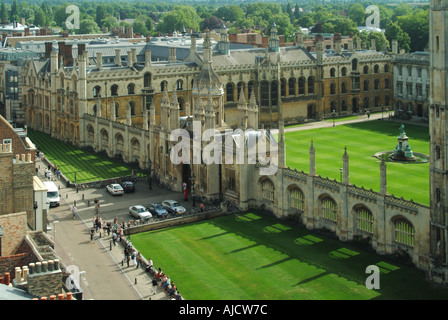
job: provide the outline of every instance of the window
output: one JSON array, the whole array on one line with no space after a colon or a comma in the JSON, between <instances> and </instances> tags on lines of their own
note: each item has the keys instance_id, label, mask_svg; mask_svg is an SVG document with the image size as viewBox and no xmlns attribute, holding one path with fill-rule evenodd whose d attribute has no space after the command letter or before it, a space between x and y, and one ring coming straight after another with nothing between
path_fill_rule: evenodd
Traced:
<instances>
[{"instance_id":1,"label":"window","mask_svg":"<svg viewBox=\"0 0 448 320\"><path fill-rule=\"evenodd\" d=\"M135 103L134 101L130 101L129 104L130 106L131 116L134 116L135 114Z\"/></svg>"},{"instance_id":2,"label":"window","mask_svg":"<svg viewBox=\"0 0 448 320\"><path fill-rule=\"evenodd\" d=\"M389 89L390 82L388 78L387 77L384 81L384 85L385 89Z\"/></svg>"},{"instance_id":3,"label":"window","mask_svg":"<svg viewBox=\"0 0 448 320\"><path fill-rule=\"evenodd\" d=\"M144 87L151 87L151 74L149 73L145 73L144 76Z\"/></svg>"},{"instance_id":4,"label":"window","mask_svg":"<svg viewBox=\"0 0 448 320\"><path fill-rule=\"evenodd\" d=\"M115 84L111 86L111 95L113 96L117 96L118 94L118 85Z\"/></svg>"},{"instance_id":5,"label":"window","mask_svg":"<svg viewBox=\"0 0 448 320\"><path fill-rule=\"evenodd\" d=\"M356 71L357 69L357 65L358 61L357 59L353 59L352 62L352 71Z\"/></svg>"},{"instance_id":6,"label":"window","mask_svg":"<svg viewBox=\"0 0 448 320\"><path fill-rule=\"evenodd\" d=\"M341 70L341 76L346 76L347 74L347 70L344 66Z\"/></svg>"},{"instance_id":7,"label":"window","mask_svg":"<svg viewBox=\"0 0 448 320\"><path fill-rule=\"evenodd\" d=\"M330 86L330 94L334 95L335 93L336 95L336 85L333 83L331 83Z\"/></svg>"},{"instance_id":8,"label":"window","mask_svg":"<svg viewBox=\"0 0 448 320\"><path fill-rule=\"evenodd\" d=\"M361 208L357 210L357 229L361 231L373 234L373 216L371 212L367 209L365 208Z\"/></svg>"},{"instance_id":9,"label":"window","mask_svg":"<svg viewBox=\"0 0 448 320\"><path fill-rule=\"evenodd\" d=\"M364 74L368 74L369 70L368 66L364 66L363 71Z\"/></svg>"},{"instance_id":10,"label":"window","mask_svg":"<svg viewBox=\"0 0 448 320\"><path fill-rule=\"evenodd\" d=\"M290 78L288 82L288 92L289 90L288 95L290 96L294 96L295 94L295 78Z\"/></svg>"},{"instance_id":11,"label":"window","mask_svg":"<svg viewBox=\"0 0 448 320\"><path fill-rule=\"evenodd\" d=\"M300 77L298 83L299 95L301 95L305 94L305 79L304 77Z\"/></svg>"},{"instance_id":12,"label":"window","mask_svg":"<svg viewBox=\"0 0 448 320\"><path fill-rule=\"evenodd\" d=\"M346 93L347 92L346 83L344 82L342 82L341 87L341 91L342 93Z\"/></svg>"},{"instance_id":13,"label":"window","mask_svg":"<svg viewBox=\"0 0 448 320\"><path fill-rule=\"evenodd\" d=\"M436 194L436 198L435 196L436 200L436 203L440 203L441 199L441 190L440 188L436 188L435 192Z\"/></svg>"},{"instance_id":14,"label":"window","mask_svg":"<svg viewBox=\"0 0 448 320\"><path fill-rule=\"evenodd\" d=\"M313 94L314 92L314 78L310 76L308 79L308 94Z\"/></svg>"},{"instance_id":15,"label":"window","mask_svg":"<svg viewBox=\"0 0 448 320\"><path fill-rule=\"evenodd\" d=\"M387 63L384 67L384 72L389 72L389 66Z\"/></svg>"},{"instance_id":16,"label":"window","mask_svg":"<svg viewBox=\"0 0 448 320\"><path fill-rule=\"evenodd\" d=\"M439 160L441 157L441 150L440 146L436 146L436 147L435 151L436 149L435 155L436 153L436 160Z\"/></svg>"},{"instance_id":17,"label":"window","mask_svg":"<svg viewBox=\"0 0 448 320\"><path fill-rule=\"evenodd\" d=\"M335 77L335 68L331 68L330 71L330 77Z\"/></svg>"},{"instance_id":18,"label":"window","mask_svg":"<svg viewBox=\"0 0 448 320\"><path fill-rule=\"evenodd\" d=\"M132 83L130 83L127 88L128 88L128 94L134 94L135 92L135 85Z\"/></svg>"},{"instance_id":19,"label":"window","mask_svg":"<svg viewBox=\"0 0 448 320\"><path fill-rule=\"evenodd\" d=\"M374 90L379 90L380 89L379 86L379 79L375 79L374 82Z\"/></svg>"},{"instance_id":20,"label":"window","mask_svg":"<svg viewBox=\"0 0 448 320\"><path fill-rule=\"evenodd\" d=\"M234 102L234 85L232 83L228 83L226 86L226 98L227 102Z\"/></svg>"},{"instance_id":21,"label":"window","mask_svg":"<svg viewBox=\"0 0 448 320\"><path fill-rule=\"evenodd\" d=\"M364 87L364 91L368 91L369 89L369 81L368 80L364 80L364 85L363 83Z\"/></svg>"},{"instance_id":22,"label":"window","mask_svg":"<svg viewBox=\"0 0 448 320\"><path fill-rule=\"evenodd\" d=\"M274 187L273 183L269 180L265 180L262 184L262 195L264 200L267 200L273 202L274 200Z\"/></svg>"},{"instance_id":23,"label":"window","mask_svg":"<svg viewBox=\"0 0 448 320\"><path fill-rule=\"evenodd\" d=\"M400 219L395 222L395 241L401 244L412 247L414 246L415 236L415 230L413 226L408 221L404 219Z\"/></svg>"},{"instance_id":24,"label":"window","mask_svg":"<svg viewBox=\"0 0 448 320\"><path fill-rule=\"evenodd\" d=\"M321 205L322 215L323 219L329 220L333 222L337 222L337 206L335 202L330 198L326 198L321 201Z\"/></svg>"},{"instance_id":25,"label":"window","mask_svg":"<svg viewBox=\"0 0 448 320\"><path fill-rule=\"evenodd\" d=\"M99 86L95 86L93 90L93 93L94 97L100 97L101 89L101 87Z\"/></svg>"},{"instance_id":26,"label":"window","mask_svg":"<svg viewBox=\"0 0 448 320\"><path fill-rule=\"evenodd\" d=\"M271 82L271 105L276 106L278 105L278 81L275 81Z\"/></svg>"},{"instance_id":27,"label":"window","mask_svg":"<svg viewBox=\"0 0 448 320\"><path fill-rule=\"evenodd\" d=\"M179 90L183 90L183 81L181 80L177 80L176 85L176 89Z\"/></svg>"},{"instance_id":28,"label":"window","mask_svg":"<svg viewBox=\"0 0 448 320\"><path fill-rule=\"evenodd\" d=\"M374 73L379 73L379 67L376 63L376 65L374 65Z\"/></svg>"},{"instance_id":29,"label":"window","mask_svg":"<svg viewBox=\"0 0 448 320\"><path fill-rule=\"evenodd\" d=\"M290 191L290 204L291 208L298 210L303 212L304 208L304 198L303 194L299 189L295 188Z\"/></svg>"},{"instance_id":30,"label":"window","mask_svg":"<svg viewBox=\"0 0 448 320\"><path fill-rule=\"evenodd\" d=\"M168 84L167 81L162 81L161 84L161 90L162 92L166 90L164 89L167 89Z\"/></svg>"}]
</instances>

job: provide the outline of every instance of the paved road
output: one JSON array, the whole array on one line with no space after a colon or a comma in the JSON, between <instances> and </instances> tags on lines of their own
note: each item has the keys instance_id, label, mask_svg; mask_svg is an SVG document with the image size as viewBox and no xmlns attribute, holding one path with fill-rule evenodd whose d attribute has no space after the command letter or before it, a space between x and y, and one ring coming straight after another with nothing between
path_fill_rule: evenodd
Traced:
<instances>
[{"instance_id":1,"label":"paved road","mask_svg":"<svg viewBox=\"0 0 448 320\"><path fill-rule=\"evenodd\" d=\"M138 269L132 266L122 265L123 249L122 245L111 246L111 238L104 235L99 238L98 233L94 241L90 241L89 229L91 228L94 215L93 199L98 199L101 205L100 214L103 220L110 221L117 217L126 222L132 219L128 212L128 207L135 204L146 204L150 201L159 202L168 198L180 201L187 208L191 208L192 203L183 201L182 194L163 190L153 185L151 191L146 183L138 183L135 193L118 196L112 196L104 189L91 189L76 192L75 188L67 188L58 181L54 182L60 186L61 206L49 210L48 219L51 230L47 233L55 239L55 250L64 264L74 271L76 279L80 273L81 285L83 292L83 300L168 300L167 296L158 288L152 286L150 277L143 268ZM69 207L75 202L78 208L78 216L74 221ZM43 168L42 163L35 163Z\"/></svg>"}]
</instances>

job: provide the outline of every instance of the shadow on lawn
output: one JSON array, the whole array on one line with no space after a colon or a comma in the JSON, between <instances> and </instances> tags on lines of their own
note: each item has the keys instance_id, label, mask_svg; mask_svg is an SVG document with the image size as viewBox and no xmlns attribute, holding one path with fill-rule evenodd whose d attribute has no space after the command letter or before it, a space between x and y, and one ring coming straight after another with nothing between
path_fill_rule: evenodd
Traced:
<instances>
[{"instance_id":1,"label":"shadow on lawn","mask_svg":"<svg viewBox=\"0 0 448 320\"><path fill-rule=\"evenodd\" d=\"M346 124L344 126L355 129L360 130L368 131L374 134L381 134L396 137L400 135L399 128L402 122L398 121L385 121L380 120L376 121L369 121L356 123ZM405 124L405 131L408 137L413 140L419 140L429 142L429 128L421 125Z\"/></svg>"},{"instance_id":2,"label":"shadow on lawn","mask_svg":"<svg viewBox=\"0 0 448 320\"><path fill-rule=\"evenodd\" d=\"M374 291L379 295L374 299L448 299L448 288L438 288L425 279L425 273L413 266L406 265L395 261L390 261L385 257L328 237L320 233L314 234L304 227L282 220L281 225L287 226L280 232L267 232L273 225L279 225L279 219L254 211L237 215L212 219L207 222L226 231L215 236L232 233L256 243L255 244L228 252L228 255L260 246L265 246L279 252L286 257L258 268L259 269L266 269L283 264L295 259L314 267L321 271L317 274L301 280L292 286L299 286L321 278L327 275L333 275L355 283L364 288L367 277L371 274L366 274L366 268L370 265L377 265L380 269L381 288ZM297 243L297 239L311 238L320 241L310 241L305 245ZM244 219L245 215L258 216L258 219ZM203 238L197 240L207 240ZM385 269L385 265L390 267Z\"/></svg>"}]
</instances>

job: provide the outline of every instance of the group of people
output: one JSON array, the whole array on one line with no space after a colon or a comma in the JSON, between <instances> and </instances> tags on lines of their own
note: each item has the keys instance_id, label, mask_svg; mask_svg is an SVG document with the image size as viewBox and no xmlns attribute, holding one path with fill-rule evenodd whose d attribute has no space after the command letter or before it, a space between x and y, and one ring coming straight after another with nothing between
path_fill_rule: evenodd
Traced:
<instances>
[{"instance_id":1,"label":"group of people","mask_svg":"<svg viewBox=\"0 0 448 320\"><path fill-rule=\"evenodd\" d=\"M130 266L130 262L131 260L134 267L139 268L141 264L142 260L141 254L135 250L132 246L130 242L129 242L125 244L124 251L124 255L122 260L122 264L125 260L128 268Z\"/></svg>"},{"instance_id":2,"label":"group of people","mask_svg":"<svg viewBox=\"0 0 448 320\"><path fill-rule=\"evenodd\" d=\"M173 300L182 300L182 298L176 286L166 274L165 275L159 266L158 270L154 276L152 282L153 286L155 286L159 285L166 294Z\"/></svg>"}]
</instances>

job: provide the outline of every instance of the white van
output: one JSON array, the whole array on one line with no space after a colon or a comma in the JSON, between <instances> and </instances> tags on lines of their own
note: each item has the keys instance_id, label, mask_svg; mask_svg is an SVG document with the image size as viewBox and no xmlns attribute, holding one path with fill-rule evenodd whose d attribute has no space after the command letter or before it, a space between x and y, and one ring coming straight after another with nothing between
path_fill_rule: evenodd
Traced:
<instances>
[{"instance_id":1,"label":"white van","mask_svg":"<svg viewBox=\"0 0 448 320\"><path fill-rule=\"evenodd\" d=\"M51 181L45 181L42 183L44 183L48 190L47 193L47 199L49 203L50 207L59 206L60 204L60 199L59 190L55 183Z\"/></svg>"}]
</instances>

